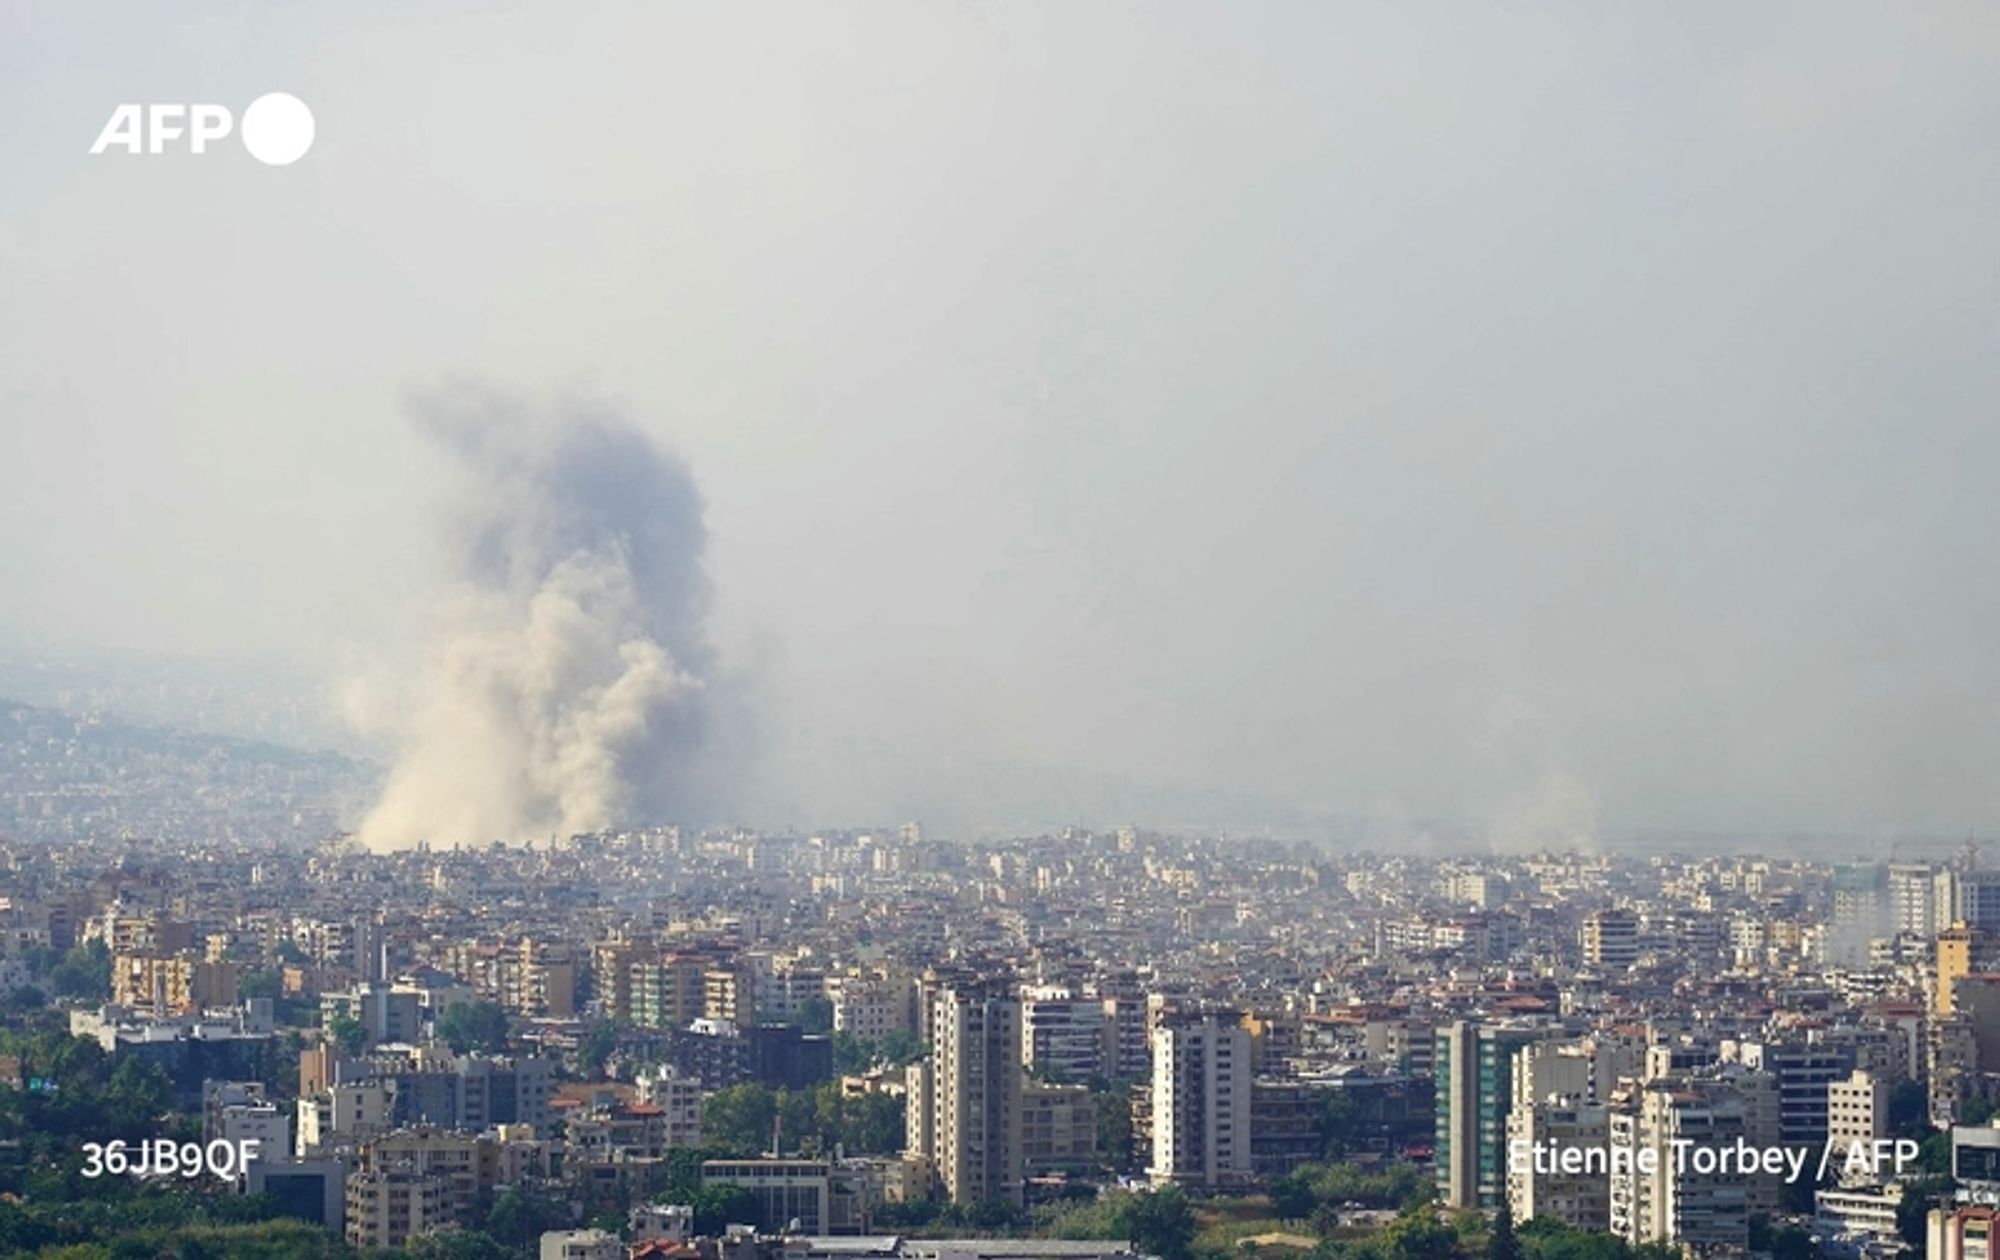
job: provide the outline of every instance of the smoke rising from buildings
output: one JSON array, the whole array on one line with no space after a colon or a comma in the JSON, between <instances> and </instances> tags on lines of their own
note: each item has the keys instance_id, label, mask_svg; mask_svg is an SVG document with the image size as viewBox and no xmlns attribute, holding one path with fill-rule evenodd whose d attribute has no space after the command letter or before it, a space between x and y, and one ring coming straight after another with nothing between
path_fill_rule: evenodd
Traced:
<instances>
[{"instance_id":1,"label":"smoke rising from buildings","mask_svg":"<svg viewBox=\"0 0 2000 1260\"><path fill-rule=\"evenodd\" d=\"M1595 852L1598 828L1596 804L1584 784L1565 769L1553 765L1545 770L1531 787L1505 800L1489 823L1488 841L1493 852L1505 856L1521 856L1544 852Z\"/></svg>"},{"instance_id":2,"label":"smoke rising from buildings","mask_svg":"<svg viewBox=\"0 0 2000 1260\"><path fill-rule=\"evenodd\" d=\"M359 827L359 841L372 850L542 840L634 822L680 818L696 806L706 787L700 761L711 698L702 500L688 468L618 417L600 408L570 407L545 414L495 395L466 393L420 407L417 424L451 459L465 483L450 548L455 573L415 683L394 705L399 752L382 793Z\"/></svg>"},{"instance_id":3,"label":"smoke rising from buildings","mask_svg":"<svg viewBox=\"0 0 2000 1260\"><path fill-rule=\"evenodd\" d=\"M263 83L235 40L187 39L180 5L40 5L0 49L17 113L63 124L0 129L0 651L22 660L226 661L244 689L291 697L290 730L240 722L200 694L126 715L320 745L314 689L357 658L417 666L406 610L435 606L438 564L414 547L437 481L392 388L454 364L478 378L603 381L695 463L708 512L718 660L753 665L756 778L676 772L669 796L721 782L729 821L802 828L919 817L940 837L1078 822L1354 830L1439 850L1595 832L1606 847L1714 836L1993 834L2000 820L2000 566L1993 565L2000 398L1998 5L1259 5L1250 21L1219 5L801 5L775 34L746 6L435 6L248 5L277 47L311 50L311 82ZM238 102L286 85L326 116L312 154L282 175L231 161L118 160L62 138L103 124L113 85L157 82ZM671 634L652 637L700 687L704 768L747 708ZM1480 748L1481 715L1513 694L1538 708L1544 729ZM388 693L399 733L417 690Z\"/></svg>"}]
</instances>

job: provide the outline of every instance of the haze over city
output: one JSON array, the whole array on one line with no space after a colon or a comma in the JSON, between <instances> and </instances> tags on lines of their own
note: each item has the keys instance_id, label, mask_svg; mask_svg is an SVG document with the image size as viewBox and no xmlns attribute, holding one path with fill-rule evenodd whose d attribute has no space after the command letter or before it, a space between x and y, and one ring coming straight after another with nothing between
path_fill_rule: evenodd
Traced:
<instances>
[{"instance_id":1,"label":"haze over city","mask_svg":"<svg viewBox=\"0 0 2000 1260\"><path fill-rule=\"evenodd\" d=\"M702 684L704 737L656 808L766 826L923 817L939 835L1064 819L1292 826L1336 816L1381 839L1445 818L1507 850L1641 829L1961 834L2000 822L2000 592L1992 566L1995 355L2000 19L1990 8L1858 5L1445 7L1117 5L649 8L592 15L483 5L213 6L202 15L142 6L17 5L1 28L0 403L0 645L15 662L192 658L295 697L320 741L405 766L427 668L465 610L464 517L479 477L422 419L438 396L473 391L549 423L594 414L685 476L700 618L653 636L656 593L636 590L629 628ZM90 157L88 143L120 101L244 100L278 87L312 103L319 136L299 164ZM541 828L637 820L659 777L573 813L560 787L522 808Z\"/></svg>"},{"instance_id":2,"label":"haze over city","mask_svg":"<svg viewBox=\"0 0 2000 1260\"><path fill-rule=\"evenodd\" d=\"M175 2L0 3L0 1260L1999 1260L2000 1205L2000 480L2000 7L1988 4L1008 0Z\"/></svg>"}]
</instances>

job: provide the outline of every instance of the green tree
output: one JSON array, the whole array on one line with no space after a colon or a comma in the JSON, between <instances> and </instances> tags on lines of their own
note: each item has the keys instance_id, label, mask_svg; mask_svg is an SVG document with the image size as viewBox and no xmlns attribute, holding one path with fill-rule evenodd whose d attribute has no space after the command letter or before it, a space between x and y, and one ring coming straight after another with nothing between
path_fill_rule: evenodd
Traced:
<instances>
[{"instance_id":1,"label":"green tree","mask_svg":"<svg viewBox=\"0 0 2000 1260\"><path fill-rule=\"evenodd\" d=\"M587 1077L594 1079L602 1076L609 1058L616 1049L619 1031L611 1021L599 1021L591 1027L580 1042L578 1052L579 1064Z\"/></svg>"},{"instance_id":2,"label":"green tree","mask_svg":"<svg viewBox=\"0 0 2000 1260\"><path fill-rule=\"evenodd\" d=\"M768 1222L762 1219L761 1200L747 1188L732 1184L703 1185L693 1197L694 1227L698 1233L711 1236L721 1235L730 1225L748 1225L761 1228L766 1226L781 1227L786 1222Z\"/></svg>"},{"instance_id":3,"label":"green tree","mask_svg":"<svg viewBox=\"0 0 2000 1260\"><path fill-rule=\"evenodd\" d=\"M542 1194L528 1191L518 1186L510 1186L498 1195L487 1215L482 1231L505 1247L518 1252L531 1249L538 1241L541 1234L550 1230L565 1228L570 1224L568 1212L562 1204Z\"/></svg>"},{"instance_id":4,"label":"green tree","mask_svg":"<svg viewBox=\"0 0 2000 1260\"><path fill-rule=\"evenodd\" d=\"M878 1230L893 1232L929 1227L937 1220L940 1208L936 1200L926 1198L898 1202L886 1201L878 1205L872 1213L873 1223ZM1057 1235L1062 1238L1072 1235Z\"/></svg>"},{"instance_id":5,"label":"green tree","mask_svg":"<svg viewBox=\"0 0 2000 1260\"><path fill-rule=\"evenodd\" d=\"M853 1155L888 1155L901 1150L906 1137L906 1101L903 1097L880 1093L869 1093L854 1097L839 1097L839 1126L832 1136L833 1142ZM830 1087L837 1092L837 1084Z\"/></svg>"},{"instance_id":6,"label":"green tree","mask_svg":"<svg viewBox=\"0 0 2000 1260\"><path fill-rule=\"evenodd\" d=\"M987 1199L965 1206L959 1215L965 1225L983 1232L999 1232L1018 1227L1024 1219L1022 1210L1012 1203L997 1199Z\"/></svg>"},{"instance_id":7,"label":"green tree","mask_svg":"<svg viewBox=\"0 0 2000 1260\"><path fill-rule=\"evenodd\" d=\"M1353 1142L1358 1121L1354 1104L1343 1092L1329 1093L1323 1100L1316 1121L1316 1126L1324 1154L1331 1159L1347 1154Z\"/></svg>"},{"instance_id":8,"label":"green tree","mask_svg":"<svg viewBox=\"0 0 2000 1260\"><path fill-rule=\"evenodd\" d=\"M1503 1195L1497 1208L1490 1231L1486 1251L1487 1260L1525 1260L1525 1250L1516 1234L1511 1207L1507 1197Z\"/></svg>"},{"instance_id":9,"label":"green tree","mask_svg":"<svg viewBox=\"0 0 2000 1260\"><path fill-rule=\"evenodd\" d=\"M925 1056L927 1049L915 1035L905 1030L896 1030L879 1039L862 1038L844 1031L835 1033L833 1046L836 1071L845 1074L860 1074L880 1068L889 1069L900 1068Z\"/></svg>"},{"instance_id":10,"label":"green tree","mask_svg":"<svg viewBox=\"0 0 2000 1260\"><path fill-rule=\"evenodd\" d=\"M875 1059L875 1047L873 1043L843 1030L834 1035L833 1048L834 1065L837 1072L844 1074L857 1074L865 1072L873 1066Z\"/></svg>"},{"instance_id":11,"label":"green tree","mask_svg":"<svg viewBox=\"0 0 2000 1260\"><path fill-rule=\"evenodd\" d=\"M357 1018L344 1014L336 1014L328 1021L327 1032L341 1053L350 1056L359 1055L366 1046L366 1028Z\"/></svg>"},{"instance_id":12,"label":"green tree","mask_svg":"<svg viewBox=\"0 0 2000 1260\"><path fill-rule=\"evenodd\" d=\"M244 999L261 998L270 998L274 1001L282 995L282 976L275 970L261 970L252 972L242 977L238 985L239 996Z\"/></svg>"},{"instance_id":13,"label":"green tree","mask_svg":"<svg viewBox=\"0 0 2000 1260\"><path fill-rule=\"evenodd\" d=\"M1548 1217L1536 1217L1519 1226L1517 1234L1530 1260L1634 1260L1634 1253L1623 1241L1608 1233L1575 1229L1563 1225Z\"/></svg>"},{"instance_id":14,"label":"green tree","mask_svg":"<svg viewBox=\"0 0 2000 1260\"><path fill-rule=\"evenodd\" d=\"M702 1187L701 1165L707 1160L728 1157L733 1153L714 1146L698 1147L677 1147L667 1151L664 1189L654 1196L654 1202L664 1204L689 1204Z\"/></svg>"},{"instance_id":15,"label":"green tree","mask_svg":"<svg viewBox=\"0 0 2000 1260\"><path fill-rule=\"evenodd\" d=\"M743 1156L753 1155L765 1149L770 1139L773 1121L778 1113L777 1098L768 1088L755 1084L746 1084L721 1090L709 1096L703 1103L702 1120L704 1138L732 1155Z\"/></svg>"},{"instance_id":16,"label":"green tree","mask_svg":"<svg viewBox=\"0 0 2000 1260\"><path fill-rule=\"evenodd\" d=\"M437 1020L436 1033L455 1053L464 1054L477 1050L492 1054L504 1053L508 1046L509 1023L506 1011L495 1003L481 1000L452 1006Z\"/></svg>"},{"instance_id":17,"label":"green tree","mask_svg":"<svg viewBox=\"0 0 2000 1260\"><path fill-rule=\"evenodd\" d=\"M1274 1212L1282 1220L1303 1220L1309 1218L1318 1204L1318 1199L1306 1178L1296 1172L1273 1179L1269 1187L1269 1195Z\"/></svg>"},{"instance_id":18,"label":"green tree","mask_svg":"<svg viewBox=\"0 0 2000 1260\"><path fill-rule=\"evenodd\" d=\"M1199 1227L1192 1207L1185 1195L1178 1187L1168 1186L1162 1189L1134 1194L1125 1205L1122 1223L1125 1236L1139 1252L1165 1260L1191 1260L1193 1240Z\"/></svg>"},{"instance_id":19,"label":"green tree","mask_svg":"<svg viewBox=\"0 0 2000 1260\"><path fill-rule=\"evenodd\" d=\"M1434 1182L1409 1165L1392 1165L1374 1173L1350 1163L1304 1165L1293 1174L1308 1181L1316 1197L1324 1204L1337 1204L1353 1201L1371 1208L1406 1208L1429 1202L1435 1198Z\"/></svg>"},{"instance_id":20,"label":"green tree","mask_svg":"<svg viewBox=\"0 0 2000 1260\"><path fill-rule=\"evenodd\" d=\"M1130 1089L1126 1086L1115 1084L1093 1095L1099 1149L1108 1166L1116 1171L1126 1171L1132 1162L1133 1138Z\"/></svg>"},{"instance_id":21,"label":"green tree","mask_svg":"<svg viewBox=\"0 0 2000 1260\"><path fill-rule=\"evenodd\" d=\"M1891 1089L1888 1106L1888 1123L1893 1136L1920 1140L1931 1132L1928 1095L1923 1082L1904 1078Z\"/></svg>"},{"instance_id":22,"label":"green tree","mask_svg":"<svg viewBox=\"0 0 2000 1260\"><path fill-rule=\"evenodd\" d=\"M1909 1181L1905 1184L1896 1215L1898 1231L1902 1240L1912 1248L1923 1249L1927 1241L1927 1217L1930 1210L1948 1200L1956 1189L1956 1180L1948 1176L1930 1176Z\"/></svg>"},{"instance_id":23,"label":"green tree","mask_svg":"<svg viewBox=\"0 0 2000 1260\"><path fill-rule=\"evenodd\" d=\"M1952 1155L1950 1134L1948 1130L1940 1130L1921 1140L1917 1161L1917 1168L1927 1176L1949 1176L1952 1172Z\"/></svg>"},{"instance_id":24,"label":"green tree","mask_svg":"<svg viewBox=\"0 0 2000 1260\"><path fill-rule=\"evenodd\" d=\"M1123 1191L1110 1191L1097 1196L1050 1205L1037 1209L1042 1218L1038 1233L1065 1240L1092 1240L1103 1241L1122 1240L1127 1237L1125 1214L1132 1193Z\"/></svg>"},{"instance_id":25,"label":"green tree","mask_svg":"<svg viewBox=\"0 0 2000 1260\"><path fill-rule=\"evenodd\" d=\"M491 1235L481 1230L449 1229L411 1239L406 1250L412 1260L512 1260L511 1252Z\"/></svg>"},{"instance_id":26,"label":"green tree","mask_svg":"<svg viewBox=\"0 0 2000 1260\"><path fill-rule=\"evenodd\" d=\"M1459 1234L1450 1223L1442 1219L1434 1205L1426 1203L1404 1211L1382 1231L1381 1242L1390 1255L1398 1260L1453 1260L1459 1253Z\"/></svg>"},{"instance_id":27,"label":"green tree","mask_svg":"<svg viewBox=\"0 0 2000 1260\"><path fill-rule=\"evenodd\" d=\"M53 1224L21 1204L0 1199L0 1250L8 1254L37 1251L53 1241L55 1233Z\"/></svg>"},{"instance_id":28,"label":"green tree","mask_svg":"<svg viewBox=\"0 0 2000 1260\"><path fill-rule=\"evenodd\" d=\"M801 1003L798 1016L800 1028L808 1034L824 1034L833 1032L834 1009L831 1002L823 997L813 997Z\"/></svg>"},{"instance_id":29,"label":"green tree","mask_svg":"<svg viewBox=\"0 0 2000 1260\"><path fill-rule=\"evenodd\" d=\"M1795 1225L1786 1225L1773 1231L1770 1239L1769 1250L1774 1260L1814 1260L1820 1253L1810 1234Z\"/></svg>"},{"instance_id":30,"label":"green tree","mask_svg":"<svg viewBox=\"0 0 2000 1260\"><path fill-rule=\"evenodd\" d=\"M1750 1251L1769 1253L1773 1260L1813 1260L1821 1251L1812 1241L1812 1235L1796 1226L1772 1226L1769 1216L1751 1216L1750 1221Z\"/></svg>"},{"instance_id":31,"label":"green tree","mask_svg":"<svg viewBox=\"0 0 2000 1260\"><path fill-rule=\"evenodd\" d=\"M51 971L49 977L51 986L58 996L91 999L109 998L111 977L111 959L108 947L102 940L91 940L72 947Z\"/></svg>"},{"instance_id":32,"label":"green tree","mask_svg":"<svg viewBox=\"0 0 2000 1260\"><path fill-rule=\"evenodd\" d=\"M112 1072L103 1092L103 1105L110 1124L123 1130L133 1130L147 1127L172 1111L173 1099L172 1086L162 1069L135 1058L127 1057L120 1060Z\"/></svg>"}]
</instances>

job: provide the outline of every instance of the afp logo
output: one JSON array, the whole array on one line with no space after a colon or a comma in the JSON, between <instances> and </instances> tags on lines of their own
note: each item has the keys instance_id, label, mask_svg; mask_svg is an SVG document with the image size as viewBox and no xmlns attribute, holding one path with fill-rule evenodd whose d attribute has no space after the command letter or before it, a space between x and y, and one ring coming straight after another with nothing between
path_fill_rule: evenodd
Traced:
<instances>
[{"instance_id":1,"label":"afp logo","mask_svg":"<svg viewBox=\"0 0 2000 1260\"><path fill-rule=\"evenodd\" d=\"M89 151L93 156L113 152L154 155L183 152L204 155L212 143L226 139L234 128L251 157L267 165L284 166L294 163L309 150L315 138L315 119L304 102L289 93L273 92L258 97L243 110L239 127L227 106L216 104L121 104L116 108Z\"/></svg>"}]
</instances>

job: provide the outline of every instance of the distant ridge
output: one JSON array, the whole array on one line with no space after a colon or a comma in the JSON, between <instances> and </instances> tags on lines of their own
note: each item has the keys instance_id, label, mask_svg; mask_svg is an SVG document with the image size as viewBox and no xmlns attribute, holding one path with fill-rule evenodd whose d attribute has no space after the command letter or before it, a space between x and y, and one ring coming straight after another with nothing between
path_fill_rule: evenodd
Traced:
<instances>
[{"instance_id":1,"label":"distant ridge","mask_svg":"<svg viewBox=\"0 0 2000 1260\"><path fill-rule=\"evenodd\" d=\"M379 768L342 753L303 749L268 740L135 723L103 712L75 713L0 698L0 839L48 843L98 839L312 843L334 834L379 779Z\"/></svg>"},{"instance_id":2,"label":"distant ridge","mask_svg":"<svg viewBox=\"0 0 2000 1260\"><path fill-rule=\"evenodd\" d=\"M92 713L78 714L0 697L0 744L12 744L15 737L27 734L54 737L61 733L81 745L105 749L128 747L166 755L200 758L220 753L239 759L299 768L314 766L357 774L374 774L375 768L368 762L336 752L304 749L263 739L191 730L177 726L136 723L108 714Z\"/></svg>"}]
</instances>

